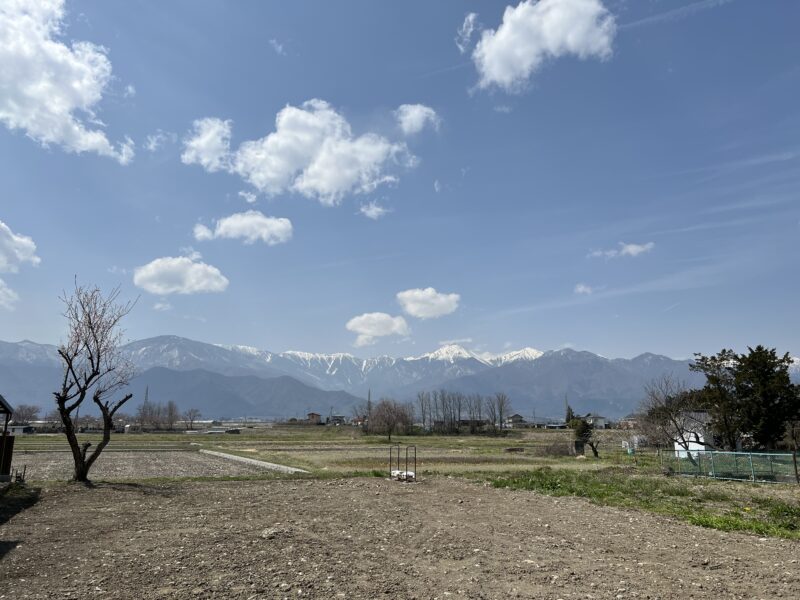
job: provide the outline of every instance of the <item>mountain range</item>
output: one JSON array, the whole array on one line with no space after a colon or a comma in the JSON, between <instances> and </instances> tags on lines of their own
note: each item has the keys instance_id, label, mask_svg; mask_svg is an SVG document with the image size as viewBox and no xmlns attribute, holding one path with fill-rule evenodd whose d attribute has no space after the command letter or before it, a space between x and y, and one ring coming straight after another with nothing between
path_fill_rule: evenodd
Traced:
<instances>
[{"instance_id":1,"label":"mountain range","mask_svg":"<svg viewBox=\"0 0 800 600\"><path fill-rule=\"evenodd\" d=\"M373 400L387 395L400 400L413 400L417 392L439 389L488 395L502 390L510 396L514 410L526 416L561 418L566 400L576 412L596 412L614 418L633 411L642 399L644 384L661 375L671 374L693 387L703 384L702 376L689 370L690 362L648 353L629 359L610 359L590 352L567 349L543 352L530 347L498 355L473 353L457 345L446 345L431 353L402 358L384 356L362 359L346 353L321 354L293 351L275 353L246 346L215 345L174 336L161 336L128 343L120 350L135 366L137 375L130 385L135 397L125 409L131 413L141 401L147 388L152 401L175 400L181 409L199 408L205 417L302 417L308 412L348 414L371 393ZM58 384L61 368L56 346L23 341L18 343L0 342L0 392L12 403L36 404L48 410L52 405L52 392ZM793 378L800 378L800 360L794 359Z\"/></svg>"}]
</instances>

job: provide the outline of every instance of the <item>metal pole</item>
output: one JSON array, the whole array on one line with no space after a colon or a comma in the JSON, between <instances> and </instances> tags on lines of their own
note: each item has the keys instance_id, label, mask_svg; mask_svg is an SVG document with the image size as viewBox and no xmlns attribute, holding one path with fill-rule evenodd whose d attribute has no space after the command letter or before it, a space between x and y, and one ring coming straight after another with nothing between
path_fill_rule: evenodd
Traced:
<instances>
[{"instance_id":1,"label":"metal pole","mask_svg":"<svg viewBox=\"0 0 800 600\"><path fill-rule=\"evenodd\" d=\"M755 482L755 474L754 470L752 456L752 452L748 454L749 459L751 474L752 481Z\"/></svg>"},{"instance_id":2,"label":"metal pole","mask_svg":"<svg viewBox=\"0 0 800 600\"><path fill-rule=\"evenodd\" d=\"M716 478L715 472L714 457L714 451L710 452L711 460L711 470L712 478Z\"/></svg>"},{"instance_id":3,"label":"metal pole","mask_svg":"<svg viewBox=\"0 0 800 600\"><path fill-rule=\"evenodd\" d=\"M773 462L772 455L768 455L768 459L770 468L770 474L774 476Z\"/></svg>"},{"instance_id":4,"label":"metal pole","mask_svg":"<svg viewBox=\"0 0 800 600\"><path fill-rule=\"evenodd\" d=\"M795 450L792 454L794 468L796 480L798 484L799 486L800 484L800 472L798 471L797 450Z\"/></svg>"}]
</instances>

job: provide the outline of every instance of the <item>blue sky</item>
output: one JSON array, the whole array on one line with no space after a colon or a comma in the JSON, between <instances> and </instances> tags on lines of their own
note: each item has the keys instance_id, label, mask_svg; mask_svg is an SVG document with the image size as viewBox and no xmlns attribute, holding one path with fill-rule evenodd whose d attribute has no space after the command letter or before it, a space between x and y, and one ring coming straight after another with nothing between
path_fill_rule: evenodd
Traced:
<instances>
[{"instance_id":1,"label":"blue sky","mask_svg":"<svg viewBox=\"0 0 800 600\"><path fill-rule=\"evenodd\" d=\"M243 344L274 350L404 355L426 352L451 339L482 353L529 346L545 350L568 346L625 358L648 350L677 357L761 343L799 354L800 120L800 6L796 2L551 0L510 5L503 2L190 2L148 3L11 0L0 9L0 172L0 339L58 342L64 328L57 296L77 278L140 300L126 322L131 339L170 333L216 343Z\"/></svg>"}]
</instances>

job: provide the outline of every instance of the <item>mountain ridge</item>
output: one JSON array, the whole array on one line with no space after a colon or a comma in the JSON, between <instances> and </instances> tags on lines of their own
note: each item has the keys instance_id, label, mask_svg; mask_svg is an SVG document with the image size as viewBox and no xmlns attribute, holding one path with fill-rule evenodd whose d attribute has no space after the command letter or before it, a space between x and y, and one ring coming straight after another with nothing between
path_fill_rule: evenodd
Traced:
<instances>
[{"instance_id":1,"label":"mountain ridge","mask_svg":"<svg viewBox=\"0 0 800 600\"><path fill-rule=\"evenodd\" d=\"M489 394L502 391L510 395L515 411L522 413L535 412L548 416L558 416L563 413L564 395L576 411L606 412L608 416L620 416L635 409L642 397L645 383L658 375L671 374L691 385L702 385L702 376L689 370L690 360L677 360L661 355L646 352L630 359L605 357L588 351L565 348L543 352L529 347L496 355L475 353L455 344L444 345L437 350L416 356L359 358L348 353L313 353L294 351L275 353L250 346L211 344L169 334L131 342L121 347L122 354L130 359L139 374L135 381L148 379L143 375L156 368L185 373L203 371L229 377L255 377L265 381L286 376L305 386L328 392L342 391L355 398L390 396L400 400L413 400L418 392L445 389L467 393ZM10 401L50 405L60 369L56 346L25 341L0 343L0 390ZM294 386L284 399L287 407L295 406L311 393ZM792 367L792 378L800 380L800 360L795 358ZM340 398L332 404L353 404L353 400ZM223 380L230 389L238 386L234 381ZM185 390L192 386L187 380ZM218 392L228 398L228 392Z\"/></svg>"}]
</instances>

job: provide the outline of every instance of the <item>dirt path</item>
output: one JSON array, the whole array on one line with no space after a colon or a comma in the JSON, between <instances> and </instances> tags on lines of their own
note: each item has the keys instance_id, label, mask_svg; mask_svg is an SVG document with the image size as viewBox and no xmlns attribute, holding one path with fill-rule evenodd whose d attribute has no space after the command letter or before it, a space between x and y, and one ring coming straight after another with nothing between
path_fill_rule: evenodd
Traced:
<instances>
[{"instance_id":1,"label":"dirt path","mask_svg":"<svg viewBox=\"0 0 800 600\"><path fill-rule=\"evenodd\" d=\"M514 598L561 599L574 598L800 598L800 543L703 529L638 512L595 507L580 499L556 499L529 492L513 492L453 479L431 479L412 486L375 479L293 481L188 482L163 486L104 484L93 490L67 485L44 491L39 502L0 527L0 598L27 599L150 598Z\"/></svg>"}]
</instances>

